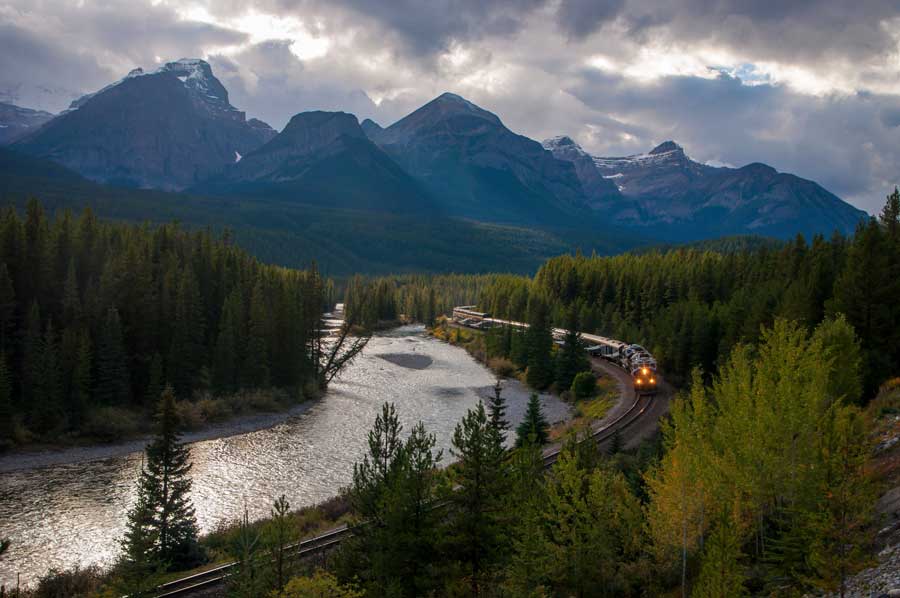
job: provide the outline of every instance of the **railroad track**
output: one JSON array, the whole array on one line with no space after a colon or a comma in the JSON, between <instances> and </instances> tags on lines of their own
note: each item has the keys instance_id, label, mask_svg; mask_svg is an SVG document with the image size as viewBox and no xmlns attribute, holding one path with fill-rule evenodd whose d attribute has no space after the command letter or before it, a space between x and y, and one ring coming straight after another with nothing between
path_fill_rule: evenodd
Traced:
<instances>
[{"instance_id":1,"label":"railroad track","mask_svg":"<svg viewBox=\"0 0 900 598\"><path fill-rule=\"evenodd\" d=\"M227 581L237 570L238 562L232 562L183 578L161 585L158 589L157 598L180 598L210 592ZM617 432L621 432L639 420L646 412L652 401L652 397L635 393L634 400L627 410L602 427L592 432L590 439L600 445L611 440ZM303 558L322 554L340 544L343 539L351 535L352 531L345 525L312 538L295 543L287 547L288 553L292 558ZM544 468L548 469L555 463L562 449L558 447L543 455Z\"/></svg>"},{"instance_id":2,"label":"railroad track","mask_svg":"<svg viewBox=\"0 0 900 598\"><path fill-rule=\"evenodd\" d=\"M224 583L237 571L238 562L232 562L183 578L161 585L157 590L156 598L172 598L188 596L211 590ZM320 554L336 546L346 537L352 533L348 526L344 525L320 535L289 545L286 552L293 558L302 558Z\"/></svg>"}]
</instances>

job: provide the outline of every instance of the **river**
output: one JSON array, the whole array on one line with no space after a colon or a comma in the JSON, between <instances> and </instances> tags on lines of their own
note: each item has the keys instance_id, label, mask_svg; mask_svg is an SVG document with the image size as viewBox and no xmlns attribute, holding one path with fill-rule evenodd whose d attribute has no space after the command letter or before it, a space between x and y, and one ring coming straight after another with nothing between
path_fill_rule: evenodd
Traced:
<instances>
[{"instance_id":1,"label":"river","mask_svg":"<svg viewBox=\"0 0 900 598\"><path fill-rule=\"evenodd\" d=\"M385 400L395 403L406 433L420 419L435 434L448 462L452 431L466 411L491 392L494 377L463 350L426 336L422 327L407 326L374 336L365 351L321 399L313 402L297 414L266 429L191 443L193 488L192 497L201 531L208 532L223 522L236 520L246 506L252 519L267 515L273 500L283 493L294 507L315 504L333 496L351 481L353 463L360 459L366 449L366 434ZM14 585L18 573L23 584L30 584L49 570L108 564L115 558L143 456L137 451L94 460L42 459L49 464L0 473L0 536L12 539L10 551L0 559L0 584ZM528 393L517 382L506 382L504 394L509 404L509 418L514 424L522 420ZM541 398L549 422L565 419L569 413L568 405L546 394ZM10 469L10 460L25 458L9 456L0 471ZM40 455L27 463L41 461Z\"/></svg>"}]
</instances>

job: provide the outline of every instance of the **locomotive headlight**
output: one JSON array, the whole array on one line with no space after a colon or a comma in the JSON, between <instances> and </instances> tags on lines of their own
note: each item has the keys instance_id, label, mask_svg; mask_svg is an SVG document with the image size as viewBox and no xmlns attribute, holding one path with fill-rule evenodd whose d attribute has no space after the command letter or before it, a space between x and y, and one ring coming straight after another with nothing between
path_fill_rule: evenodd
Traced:
<instances>
[{"instance_id":1,"label":"locomotive headlight","mask_svg":"<svg viewBox=\"0 0 900 598\"><path fill-rule=\"evenodd\" d=\"M643 375L647 375L648 373L648 369L643 367L641 371Z\"/></svg>"},{"instance_id":2,"label":"locomotive headlight","mask_svg":"<svg viewBox=\"0 0 900 598\"><path fill-rule=\"evenodd\" d=\"M643 381L639 378L635 380L637 385L641 385Z\"/></svg>"},{"instance_id":3,"label":"locomotive headlight","mask_svg":"<svg viewBox=\"0 0 900 598\"><path fill-rule=\"evenodd\" d=\"M655 384L656 382L655 378L650 378L649 382L652 384Z\"/></svg>"}]
</instances>

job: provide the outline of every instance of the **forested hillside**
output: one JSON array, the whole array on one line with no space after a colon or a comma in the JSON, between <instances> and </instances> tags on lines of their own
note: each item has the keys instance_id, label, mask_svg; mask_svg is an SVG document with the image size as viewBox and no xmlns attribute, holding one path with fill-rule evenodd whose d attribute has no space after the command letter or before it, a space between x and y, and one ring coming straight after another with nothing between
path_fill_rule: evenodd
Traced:
<instances>
[{"instance_id":1,"label":"forested hillside","mask_svg":"<svg viewBox=\"0 0 900 598\"><path fill-rule=\"evenodd\" d=\"M154 409L164 385L171 384L180 399L192 399L199 390L222 395L257 388L299 389L315 379L311 346L330 287L314 270L299 271L264 265L234 245L230 237L217 238L208 232L188 232L173 224L156 227L103 223L88 209L77 218L66 212L50 220L37 201L31 201L24 215L6 207L0 219L0 443L58 437L68 432L102 434L118 418Z\"/></svg>"},{"instance_id":2,"label":"forested hillside","mask_svg":"<svg viewBox=\"0 0 900 598\"><path fill-rule=\"evenodd\" d=\"M615 253L639 245L644 241L621 231L541 230L468 221L434 215L382 213L308 205L300 194L291 201L259 198L225 199L150 190L118 188L89 181L62 166L0 148L0 205L14 205L23 210L29 198L38 197L49 214L66 209L78 211L90 206L100 219L161 224L177 221L192 229L232 230L236 243L263 262L301 269L315 259L325 276L351 276L356 273L381 274L404 272L501 272L533 273L546 258L579 248L604 254Z\"/></svg>"}]
</instances>

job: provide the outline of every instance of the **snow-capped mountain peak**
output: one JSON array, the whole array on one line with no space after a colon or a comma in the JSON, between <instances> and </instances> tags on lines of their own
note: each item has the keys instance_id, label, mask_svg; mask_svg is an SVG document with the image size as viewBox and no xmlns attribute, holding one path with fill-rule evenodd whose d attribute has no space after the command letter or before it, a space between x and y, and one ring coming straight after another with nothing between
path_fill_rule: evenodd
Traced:
<instances>
[{"instance_id":1,"label":"snow-capped mountain peak","mask_svg":"<svg viewBox=\"0 0 900 598\"><path fill-rule=\"evenodd\" d=\"M654 148L649 152L649 155L659 155L672 152L679 152L683 153L683 147L671 140L668 140L663 142Z\"/></svg>"},{"instance_id":2,"label":"snow-capped mountain peak","mask_svg":"<svg viewBox=\"0 0 900 598\"><path fill-rule=\"evenodd\" d=\"M123 78L95 92L87 94L73 101L66 112L78 109L95 96L108 90L116 87L127 81L138 77L155 76L170 74L174 75L196 98L210 107L220 111L238 111L229 104L227 91L214 75L211 66L205 60L193 58L183 58L165 64L155 70L147 71L139 67L132 70Z\"/></svg>"},{"instance_id":3,"label":"snow-capped mountain peak","mask_svg":"<svg viewBox=\"0 0 900 598\"><path fill-rule=\"evenodd\" d=\"M551 151L555 149L569 147L573 147L583 151L581 147L568 136L564 135L560 135L542 141L542 147Z\"/></svg>"}]
</instances>

